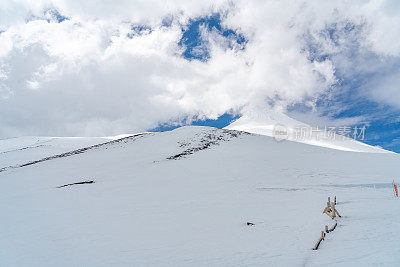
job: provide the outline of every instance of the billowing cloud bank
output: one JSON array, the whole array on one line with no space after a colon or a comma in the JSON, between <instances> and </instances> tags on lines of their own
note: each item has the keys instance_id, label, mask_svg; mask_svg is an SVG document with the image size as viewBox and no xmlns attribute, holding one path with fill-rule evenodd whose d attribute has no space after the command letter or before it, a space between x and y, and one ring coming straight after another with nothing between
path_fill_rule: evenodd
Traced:
<instances>
[{"instance_id":1,"label":"billowing cloud bank","mask_svg":"<svg viewBox=\"0 0 400 267\"><path fill-rule=\"evenodd\" d=\"M0 136L34 135L105 135L142 131L156 126L160 123L177 121L195 116L202 118L215 118L227 112L242 114L262 112L271 108L284 110L297 102L312 108L321 96L327 97L340 88L341 80L357 74L379 73L375 62L380 62L379 69L388 64L393 67L383 75L388 78L376 77L364 90L371 99L399 107L400 99L397 62L400 54L400 8L396 1L199 1L120 1L77 1L73 0L35 1L22 1L3 0L0 5ZM197 20L197 37L184 35ZM185 42L186 38L197 38L200 42ZM374 65L370 64L368 58L374 58ZM343 73L339 78L337 69ZM208 26L212 22L218 26ZM357 56L350 59L349 54Z\"/></svg>"}]
</instances>

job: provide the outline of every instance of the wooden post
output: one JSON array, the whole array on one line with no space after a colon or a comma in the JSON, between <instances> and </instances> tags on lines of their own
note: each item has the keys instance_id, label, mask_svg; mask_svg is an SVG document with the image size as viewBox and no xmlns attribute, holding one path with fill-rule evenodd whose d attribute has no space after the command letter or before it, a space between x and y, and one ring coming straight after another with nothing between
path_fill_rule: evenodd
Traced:
<instances>
[{"instance_id":1,"label":"wooden post","mask_svg":"<svg viewBox=\"0 0 400 267\"><path fill-rule=\"evenodd\" d=\"M336 195L334 198L334 204L336 205L337 204L336 199Z\"/></svg>"},{"instance_id":2,"label":"wooden post","mask_svg":"<svg viewBox=\"0 0 400 267\"><path fill-rule=\"evenodd\" d=\"M331 204L332 204L334 203L330 203L328 200L327 205L328 206L324 209L323 213L325 213L333 219L332 215L332 211Z\"/></svg>"},{"instance_id":3,"label":"wooden post","mask_svg":"<svg viewBox=\"0 0 400 267\"><path fill-rule=\"evenodd\" d=\"M325 225L325 232L328 233L329 233L328 227L329 226Z\"/></svg>"},{"instance_id":4,"label":"wooden post","mask_svg":"<svg viewBox=\"0 0 400 267\"><path fill-rule=\"evenodd\" d=\"M341 216L337 210L335 208L335 211L339 218L341 218Z\"/></svg>"}]
</instances>

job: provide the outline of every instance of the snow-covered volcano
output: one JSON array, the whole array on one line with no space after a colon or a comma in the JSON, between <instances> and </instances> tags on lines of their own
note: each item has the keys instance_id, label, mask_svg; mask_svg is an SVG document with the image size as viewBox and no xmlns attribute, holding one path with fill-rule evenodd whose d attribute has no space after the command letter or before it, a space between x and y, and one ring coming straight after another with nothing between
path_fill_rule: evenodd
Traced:
<instances>
[{"instance_id":1,"label":"snow-covered volcano","mask_svg":"<svg viewBox=\"0 0 400 267\"><path fill-rule=\"evenodd\" d=\"M336 266L397 265L400 234L397 230L400 219L399 200L393 197L391 183L400 174L400 159L396 153L360 153L343 151L288 141L278 142L272 137L231 130L223 130L206 127L183 127L172 131L132 135L119 139L58 139L49 146L38 146L31 140L22 145L18 139L8 140L8 147L1 143L0 200L0 261L2 266L324 266L328 264ZM332 226L334 221L322 213L327 197L336 195L338 200L337 210L342 214L335 232L329 233L317 251L312 250L325 225ZM248 227L247 221L255 224Z\"/></svg>"},{"instance_id":2,"label":"snow-covered volcano","mask_svg":"<svg viewBox=\"0 0 400 267\"><path fill-rule=\"evenodd\" d=\"M326 129L320 128L316 131L317 128L293 119L281 112L275 111L269 111L268 114L258 114L255 116L243 116L225 128L226 129L245 131L251 133L275 137L277 126L284 129L287 133L285 139L317 146L326 147L346 151L362 152L385 153L391 153L391 152L378 147L371 146L353 139L351 138L346 138L335 133L334 135L330 134L326 137Z\"/></svg>"}]
</instances>

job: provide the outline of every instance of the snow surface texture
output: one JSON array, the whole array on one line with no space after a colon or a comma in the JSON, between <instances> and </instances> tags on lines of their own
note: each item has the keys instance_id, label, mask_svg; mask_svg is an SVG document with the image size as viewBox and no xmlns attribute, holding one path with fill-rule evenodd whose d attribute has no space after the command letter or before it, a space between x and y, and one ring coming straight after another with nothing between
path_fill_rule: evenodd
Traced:
<instances>
[{"instance_id":1,"label":"snow surface texture","mask_svg":"<svg viewBox=\"0 0 400 267\"><path fill-rule=\"evenodd\" d=\"M335 138L325 137L321 135L314 134L311 138L306 138L302 139L296 138L295 129L299 127L305 127L306 130L312 128L308 125L291 118L280 112L274 112L272 111L267 114L264 114L257 117L247 117L245 116L240 118L225 128L228 129L242 131L246 131L246 132L274 137L274 130L276 125L284 126L289 134L287 140L299 142L317 146L326 147L334 149L346 151L363 152L386 153L392 153L392 152L376 147L348 138L342 138L344 137L337 134Z\"/></svg>"},{"instance_id":2,"label":"snow surface texture","mask_svg":"<svg viewBox=\"0 0 400 267\"><path fill-rule=\"evenodd\" d=\"M400 174L400 160L398 154L384 153L355 153L313 146L289 141L279 142L270 137L204 127L183 127L169 132L140 134L99 145L103 140L88 140L89 149L78 148L83 140L77 139L67 145L80 153L65 153L64 140L60 140L60 148L54 143L53 149L65 156L49 157L48 151L44 152L46 160L38 161L29 150L18 148L32 146L32 142L14 146L15 152L2 154L1 166L22 165L20 161L10 160L8 156L38 162L22 167L6 168L0 174L0 266L328 266L398 266L400 250L398 224L400 217L399 199L393 197L391 183ZM325 225L332 226L335 222L322 213L328 196L338 198L337 208L342 216L335 231L329 234L316 251L312 251ZM2 151L10 151L10 147L1 147ZM248 226L245 222L253 222L255 226Z\"/></svg>"}]
</instances>

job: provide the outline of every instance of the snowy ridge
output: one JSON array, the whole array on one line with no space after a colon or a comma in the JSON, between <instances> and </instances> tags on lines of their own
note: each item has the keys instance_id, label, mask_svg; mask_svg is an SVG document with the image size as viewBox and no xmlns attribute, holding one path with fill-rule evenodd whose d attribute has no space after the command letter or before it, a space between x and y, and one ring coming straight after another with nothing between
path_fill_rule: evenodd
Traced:
<instances>
[{"instance_id":1,"label":"snowy ridge","mask_svg":"<svg viewBox=\"0 0 400 267\"><path fill-rule=\"evenodd\" d=\"M0 169L10 166L18 165L59 154L94 145L108 142L115 139L112 137L38 137L30 136L28 137L23 137L4 139L0 140Z\"/></svg>"},{"instance_id":2,"label":"snowy ridge","mask_svg":"<svg viewBox=\"0 0 400 267\"><path fill-rule=\"evenodd\" d=\"M245 131L250 133L264 135L274 137L274 130L276 125L284 126L288 132L288 140L318 146L347 151L359 152L382 153L395 153L381 148L372 146L349 138L344 138L339 135L335 139L331 139L321 136L314 135L312 138L307 138L299 140L294 138L295 134L294 133L296 127L306 127L310 128L310 126L308 125L293 119L282 113L271 111L267 114L255 117L247 117L245 116L240 118L225 128L226 129Z\"/></svg>"},{"instance_id":3,"label":"snowy ridge","mask_svg":"<svg viewBox=\"0 0 400 267\"><path fill-rule=\"evenodd\" d=\"M59 158L67 157L83 153L87 151L105 146L108 146L112 144L121 142L132 141L136 139L137 137L141 137L145 135L145 133L141 134L129 135L128 136L124 135L125 137L118 138L114 138L110 141L103 143L97 144L90 146L81 148L67 152L38 159L29 161L21 164L13 165L0 168L0 172L8 170L8 169L24 167L42 162ZM39 148L45 145L37 145L39 146L26 147L19 149L13 150L12 152L25 150L32 148ZM66 149L66 147L60 147L53 144L53 148L62 149ZM93 138L93 140L86 138L93 142L100 141L96 138ZM57 138L63 140L61 141L69 140L69 138ZM69 145L68 148L72 148ZM4 152L3 154L8 153ZM99 139L102 140L104 139Z\"/></svg>"}]
</instances>

